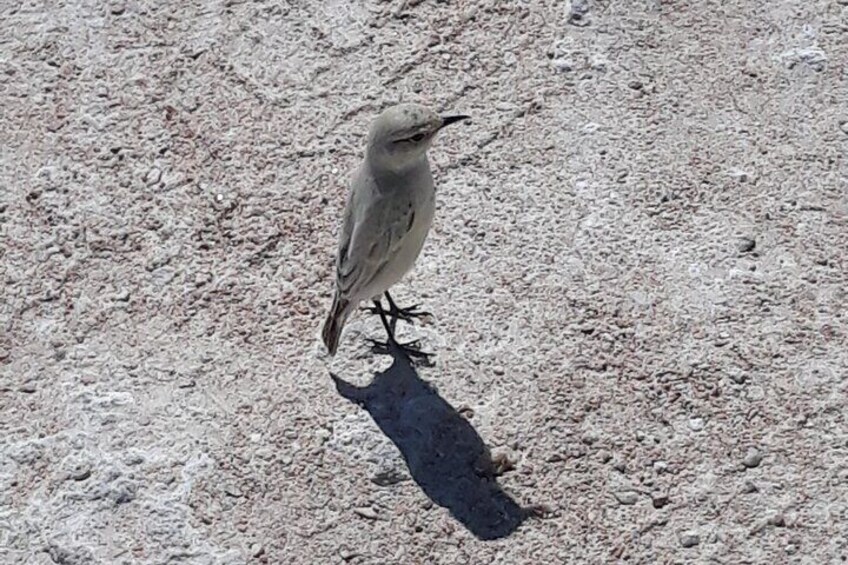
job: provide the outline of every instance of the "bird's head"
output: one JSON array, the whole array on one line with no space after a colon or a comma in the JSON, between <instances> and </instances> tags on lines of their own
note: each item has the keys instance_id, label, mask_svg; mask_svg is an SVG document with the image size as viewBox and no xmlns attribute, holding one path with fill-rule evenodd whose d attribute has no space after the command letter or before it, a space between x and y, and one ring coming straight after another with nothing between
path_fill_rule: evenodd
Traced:
<instances>
[{"instance_id":1,"label":"bird's head","mask_svg":"<svg viewBox=\"0 0 848 565\"><path fill-rule=\"evenodd\" d=\"M370 129L368 141L368 158L382 166L397 171L404 170L420 162L438 132L446 126L470 117L462 115L440 117L436 112L422 105L406 103L393 106L381 113L373 122Z\"/></svg>"}]
</instances>

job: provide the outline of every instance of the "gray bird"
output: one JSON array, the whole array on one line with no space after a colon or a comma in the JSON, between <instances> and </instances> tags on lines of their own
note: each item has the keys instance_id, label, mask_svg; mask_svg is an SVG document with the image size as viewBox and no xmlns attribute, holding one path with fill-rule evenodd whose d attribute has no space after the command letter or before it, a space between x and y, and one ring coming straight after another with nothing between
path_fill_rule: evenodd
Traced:
<instances>
[{"instance_id":1,"label":"gray bird","mask_svg":"<svg viewBox=\"0 0 848 565\"><path fill-rule=\"evenodd\" d=\"M421 250L433 219L435 207L435 189L426 152L436 135L445 126L469 118L461 115L442 117L430 109L417 104L400 104L385 110L371 124L365 158L354 175L345 210L336 262L335 294L331 308L323 327L322 338L330 354L336 354L342 330L347 319L363 300L373 300L374 308L370 310L379 314L388 334L388 343L400 346L411 355L426 356L410 344L400 344L395 340L394 327L398 318L408 320L423 315L415 306L405 309L397 307L388 292L413 266ZM393 322L389 323L380 301L385 294Z\"/></svg>"}]
</instances>

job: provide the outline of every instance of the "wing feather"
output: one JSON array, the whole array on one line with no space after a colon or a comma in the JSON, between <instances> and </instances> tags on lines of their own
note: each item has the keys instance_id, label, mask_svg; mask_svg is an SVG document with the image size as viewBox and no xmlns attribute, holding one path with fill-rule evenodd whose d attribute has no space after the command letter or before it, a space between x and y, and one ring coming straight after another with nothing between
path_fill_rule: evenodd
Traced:
<instances>
[{"instance_id":1,"label":"wing feather","mask_svg":"<svg viewBox=\"0 0 848 565\"><path fill-rule=\"evenodd\" d=\"M398 202L397 195L381 195L371 199L366 206L354 206L356 195L353 195L348 205L342 239L337 260L337 285L343 296L351 296L356 294L357 290L367 286L395 256L414 223L414 212L411 203Z\"/></svg>"}]
</instances>

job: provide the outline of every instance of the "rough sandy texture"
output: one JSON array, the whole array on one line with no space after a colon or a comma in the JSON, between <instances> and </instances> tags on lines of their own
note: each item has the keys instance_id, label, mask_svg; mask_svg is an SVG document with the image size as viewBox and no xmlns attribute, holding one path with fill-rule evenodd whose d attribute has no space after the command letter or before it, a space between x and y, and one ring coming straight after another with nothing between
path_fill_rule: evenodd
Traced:
<instances>
[{"instance_id":1,"label":"rough sandy texture","mask_svg":"<svg viewBox=\"0 0 848 565\"><path fill-rule=\"evenodd\" d=\"M482 2L221 2L85 1L3 0L0 4L0 278L0 562L12 564L237 563L843 563L848 557L848 295L848 7L845 0ZM361 156L368 122L383 105L403 98L474 115L473 124L444 132L431 153L439 189L436 224L417 268L395 292L402 303L420 302L435 315L430 323L403 331L437 353L433 368L371 355L364 337L382 335L378 320L361 315L351 321L336 359L324 358L316 336L329 299L335 238L349 170Z\"/></svg>"}]
</instances>

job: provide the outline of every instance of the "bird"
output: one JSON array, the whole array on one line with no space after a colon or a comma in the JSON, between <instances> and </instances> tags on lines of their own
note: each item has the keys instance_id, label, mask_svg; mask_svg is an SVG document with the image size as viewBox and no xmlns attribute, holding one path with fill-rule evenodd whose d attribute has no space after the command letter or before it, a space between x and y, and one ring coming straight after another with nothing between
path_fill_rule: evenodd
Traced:
<instances>
[{"instance_id":1,"label":"bird","mask_svg":"<svg viewBox=\"0 0 848 565\"><path fill-rule=\"evenodd\" d=\"M441 116L431 108L416 103L401 103L387 108L376 117L370 125L364 159L354 173L350 185L341 227L336 258L333 300L322 329L322 339L331 357L337 352L342 331L349 316L365 300L374 303L369 311L379 314L389 338L385 343L371 340L375 347L387 352L389 344L398 347L408 354L417 357L430 356L417 348L417 342L402 344L395 339L394 331L398 318L408 321L427 314L416 305L406 308L398 308L388 291L411 270L422 249L434 217L435 207L435 188L427 152L438 133L446 126L470 119L467 115ZM388 311L382 307L381 300L384 295L388 305Z\"/></svg>"}]
</instances>

